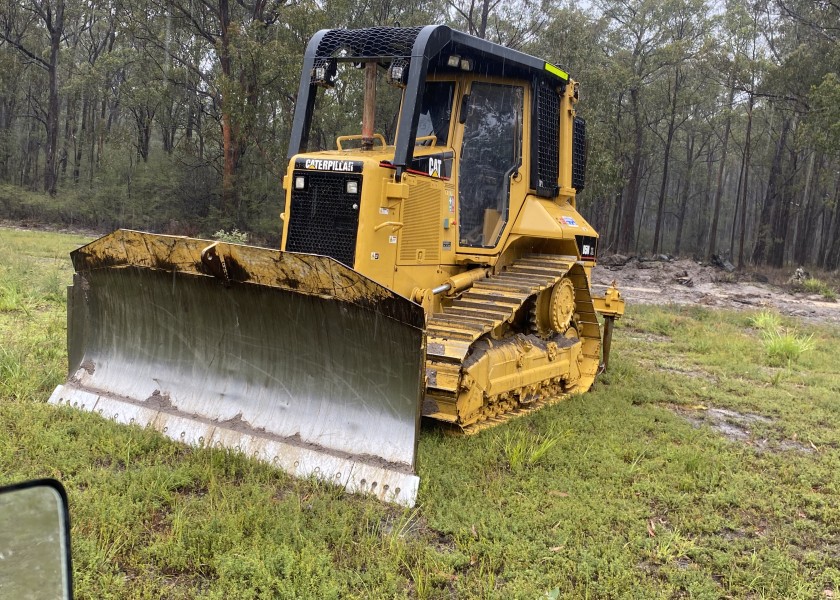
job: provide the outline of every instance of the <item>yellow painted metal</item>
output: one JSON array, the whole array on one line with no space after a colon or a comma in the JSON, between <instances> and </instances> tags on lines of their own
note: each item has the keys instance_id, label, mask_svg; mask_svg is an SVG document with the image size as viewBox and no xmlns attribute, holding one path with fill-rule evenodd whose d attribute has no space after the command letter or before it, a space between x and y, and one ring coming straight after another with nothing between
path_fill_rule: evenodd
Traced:
<instances>
[{"instance_id":1,"label":"yellow painted metal","mask_svg":"<svg viewBox=\"0 0 840 600\"><path fill-rule=\"evenodd\" d=\"M511 233L517 235L534 237L539 239L550 238L574 240L575 234L597 237L596 231L574 208L570 203L562 204L558 202L533 196L527 196L524 201ZM563 218L568 218L575 222L574 226L568 224Z\"/></svg>"},{"instance_id":2,"label":"yellow painted metal","mask_svg":"<svg viewBox=\"0 0 840 600\"><path fill-rule=\"evenodd\" d=\"M624 315L625 307L625 302L614 280L611 285L606 290L604 296L593 296L594 305L598 313L606 317L619 318Z\"/></svg>"},{"instance_id":3,"label":"yellow painted metal","mask_svg":"<svg viewBox=\"0 0 840 600\"><path fill-rule=\"evenodd\" d=\"M570 80L561 98L560 107L560 129L559 168L560 206L569 203L573 209L576 201L575 191L572 185L572 138L575 113L574 105L576 101L574 95L575 82Z\"/></svg>"},{"instance_id":4,"label":"yellow painted metal","mask_svg":"<svg viewBox=\"0 0 840 600\"><path fill-rule=\"evenodd\" d=\"M585 271L574 257L535 255L516 261L503 273L478 282L440 313L432 316L427 323L426 395L423 408L424 415L467 427L498 416L504 407L514 411L545 395L587 391L594 379L600 359L600 334ZM575 320L576 339L571 340L566 335L569 323L561 322L563 315L547 318L557 329L549 325L542 331L515 333L512 323L524 319L530 301L546 292L555 311ZM565 305L570 299L574 304L573 308Z\"/></svg>"},{"instance_id":5,"label":"yellow painted metal","mask_svg":"<svg viewBox=\"0 0 840 600\"><path fill-rule=\"evenodd\" d=\"M342 144L349 141L361 141L365 139L363 135L359 134L355 135L349 135L337 136L336 141L337 148L340 152L344 150ZM388 144L382 134L375 134L371 137L379 142L380 146L384 147Z\"/></svg>"}]
</instances>

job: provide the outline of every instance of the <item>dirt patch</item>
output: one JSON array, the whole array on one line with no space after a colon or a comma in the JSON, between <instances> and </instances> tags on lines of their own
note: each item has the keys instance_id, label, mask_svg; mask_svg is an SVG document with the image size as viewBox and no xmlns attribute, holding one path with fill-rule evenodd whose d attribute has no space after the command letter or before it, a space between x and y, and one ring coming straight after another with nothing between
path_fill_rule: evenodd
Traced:
<instances>
[{"instance_id":1,"label":"dirt patch","mask_svg":"<svg viewBox=\"0 0 840 600\"><path fill-rule=\"evenodd\" d=\"M670 303L736 309L772 309L782 314L800 318L813 323L831 323L840 324L840 303L827 301L818 295L791 292L780 286L755 279L768 279L760 275L748 273L730 272L725 268L688 259L672 260L662 256L655 259L635 258L622 258L607 257L593 270L592 279L594 291L600 292L614 280L628 303L661 305ZM790 276L794 274L795 269L790 269Z\"/></svg>"},{"instance_id":2,"label":"dirt patch","mask_svg":"<svg viewBox=\"0 0 840 600\"><path fill-rule=\"evenodd\" d=\"M673 363L664 363L660 361L647 360L643 358L638 361L645 369L649 369L671 374L679 375L695 379L700 379L712 383L717 383L718 379L708 372L695 368L684 365Z\"/></svg>"},{"instance_id":3,"label":"dirt patch","mask_svg":"<svg viewBox=\"0 0 840 600\"><path fill-rule=\"evenodd\" d=\"M622 334L624 338L637 341L641 341L649 343L663 343L671 341L671 337L653 333L637 331L638 330L628 329Z\"/></svg>"},{"instance_id":4,"label":"dirt patch","mask_svg":"<svg viewBox=\"0 0 840 600\"><path fill-rule=\"evenodd\" d=\"M415 511L407 515L401 511L392 510L387 513L381 522L381 532L384 537L397 537L424 542L433 546L439 552L443 553L456 551L456 543L452 536L430 526L426 518Z\"/></svg>"},{"instance_id":5,"label":"dirt patch","mask_svg":"<svg viewBox=\"0 0 840 600\"><path fill-rule=\"evenodd\" d=\"M730 441L743 443L753 447L760 451L782 452L793 451L809 454L816 450L814 446L795 440L774 440L755 436L753 430L756 424L771 424L775 421L769 417L752 413L743 413L728 409L710 407L696 410L690 410L680 406L670 406L672 410L685 419L695 427L707 426Z\"/></svg>"}]
</instances>

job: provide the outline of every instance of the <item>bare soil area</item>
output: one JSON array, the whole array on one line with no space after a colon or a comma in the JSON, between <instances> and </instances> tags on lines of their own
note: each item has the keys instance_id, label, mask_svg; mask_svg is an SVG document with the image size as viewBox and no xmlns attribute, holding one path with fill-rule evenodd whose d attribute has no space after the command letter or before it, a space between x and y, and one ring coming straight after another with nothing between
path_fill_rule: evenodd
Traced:
<instances>
[{"instance_id":1,"label":"bare soil area","mask_svg":"<svg viewBox=\"0 0 840 600\"><path fill-rule=\"evenodd\" d=\"M726 268L689 259L677 259L633 257L627 258L617 255L606 257L593 271L593 287L599 292L615 280L627 303L654 304L688 304L722 308L757 310L771 309L785 315L797 317L813 323L840 323L840 303L826 300L822 295L798 292L768 282L766 277L755 273L729 272ZM791 268L788 277L794 277L795 269Z\"/></svg>"}]
</instances>

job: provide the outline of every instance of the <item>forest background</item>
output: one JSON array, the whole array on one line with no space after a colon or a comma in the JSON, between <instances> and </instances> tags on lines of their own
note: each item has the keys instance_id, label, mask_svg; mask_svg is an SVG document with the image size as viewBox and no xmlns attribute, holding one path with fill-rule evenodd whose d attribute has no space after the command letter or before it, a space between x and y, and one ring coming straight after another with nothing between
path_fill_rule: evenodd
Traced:
<instances>
[{"instance_id":1,"label":"forest background","mask_svg":"<svg viewBox=\"0 0 840 600\"><path fill-rule=\"evenodd\" d=\"M283 197L281 184L303 53L309 37L321 28L442 23L546 59L569 72L582 86L579 114L588 120L589 158L586 189L579 197L580 210L602 234L601 251L728 257L738 266L802 264L835 271L840 263L840 1L836 0L543 0L83 0L0 0L0 219L88 228L104 232L119 226L185 235L209 235L220 229L248 231L258 243L278 244ZM328 146L339 134L359 132L362 89L351 85L319 102L314 135Z\"/></svg>"}]
</instances>

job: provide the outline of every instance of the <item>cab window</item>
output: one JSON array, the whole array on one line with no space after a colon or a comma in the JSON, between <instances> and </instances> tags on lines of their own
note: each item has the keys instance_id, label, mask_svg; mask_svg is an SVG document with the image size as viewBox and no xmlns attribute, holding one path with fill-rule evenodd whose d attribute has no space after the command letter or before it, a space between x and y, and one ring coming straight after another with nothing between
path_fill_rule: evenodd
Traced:
<instances>
[{"instance_id":1,"label":"cab window","mask_svg":"<svg viewBox=\"0 0 840 600\"><path fill-rule=\"evenodd\" d=\"M429 136L434 135L438 146L445 146L448 142L454 91L454 82L426 82L417 129L417 137Z\"/></svg>"},{"instance_id":2,"label":"cab window","mask_svg":"<svg viewBox=\"0 0 840 600\"><path fill-rule=\"evenodd\" d=\"M524 92L521 86L486 83L473 83L467 102L458 180L459 199L460 245L472 247L491 247L495 246L508 219L510 179L521 167Z\"/></svg>"}]
</instances>

